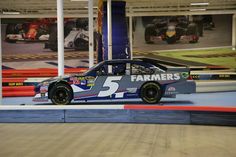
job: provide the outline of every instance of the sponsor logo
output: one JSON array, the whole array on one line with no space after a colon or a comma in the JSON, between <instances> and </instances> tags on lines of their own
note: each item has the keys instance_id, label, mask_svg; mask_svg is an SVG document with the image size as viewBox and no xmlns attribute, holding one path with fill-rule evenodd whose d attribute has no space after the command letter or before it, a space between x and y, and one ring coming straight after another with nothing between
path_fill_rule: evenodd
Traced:
<instances>
[{"instance_id":1,"label":"sponsor logo","mask_svg":"<svg viewBox=\"0 0 236 157\"><path fill-rule=\"evenodd\" d=\"M179 73L172 73L170 74L166 73L162 73L164 74L160 74L146 75L133 75L131 76L131 80L132 82L145 81L163 81L176 80L180 80L180 78L181 78Z\"/></svg>"},{"instance_id":2,"label":"sponsor logo","mask_svg":"<svg viewBox=\"0 0 236 157\"><path fill-rule=\"evenodd\" d=\"M137 88L128 88L126 89L128 93L136 93L137 92Z\"/></svg>"},{"instance_id":3,"label":"sponsor logo","mask_svg":"<svg viewBox=\"0 0 236 157\"><path fill-rule=\"evenodd\" d=\"M189 77L189 73L187 72L182 72L181 75L184 79L187 79Z\"/></svg>"},{"instance_id":4,"label":"sponsor logo","mask_svg":"<svg viewBox=\"0 0 236 157\"><path fill-rule=\"evenodd\" d=\"M81 85L86 85L87 83L87 81L85 80L81 80Z\"/></svg>"},{"instance_id":5,"label":"sponsor logo","mask_svg":"<svg viewBox=\"0 0 236 157\"><path fill-rule=\"evenodd\" d=\"M87 76L83 77L71 77L70 80L71 82L72 80L73 84L77 85L81 85L94 86L94 84L95 78L91 76Z\"/></svg>"},{"instance_id":6,"label":"sponsor logo","mask_svg":"<svg viewBox=\"0 0 236 157\"><path fill-rule=\"evenodd\" d=\"M94 86L94 80L87 80L87 86Z\"/></svg>"},{"instance_id":7,"label":"sponsor logo","mask_svg":"<svg viewBox=\"0 0 236 157\"><path fill-rule=\"evenodd\" d=\"M176 90L176 88L174 87L170 87L166 90L169 92L175 92Z\"/></svg>"},{"instance_id":8,"label":"sponsor logo","mask_svg":"<svg viewBox=\"0 0 236 157\"><path fill-rule=\"evenodd\" d=\"M23 86L23 83L14 83L10 82L12 83L8 83L8 86Z\"/></svg>"},{"instance_id":9,"label":"sponsor logo","mask_svg":"<svg viewBox=\"0 0 236 157\"><path fill-rule=\"evenodd\" d=\"M41 95L42 93L46 93L48 90L48 86L42 86L41 85L40 90Z\"/></svg>"}]
</instances>

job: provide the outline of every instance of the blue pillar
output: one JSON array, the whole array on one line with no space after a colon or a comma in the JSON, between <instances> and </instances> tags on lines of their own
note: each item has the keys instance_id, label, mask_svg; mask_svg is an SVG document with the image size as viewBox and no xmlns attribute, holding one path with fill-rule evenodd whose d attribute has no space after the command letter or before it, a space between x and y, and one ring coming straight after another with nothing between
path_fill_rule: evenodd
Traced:
<instances>
[{"instance_id":1,"label":"blue pillar","mask_svg":"<svg viewBox=\"0 0 236 157\"><path fill-rule=\"evenodd\" d=\"M129 45L128 35L126 19L126 13L125 9L126 5L126 2L120 1L114 1L116 2L112 2L112 44L113 48L112 49L112 53L113 59L123 59L130 58L130 54ZM108 51L107 26L107 6L106 2L104 3L103 4L103 13L102 30L103 58L103 60L107 60L108 58Z\"/></svg>"}]
</instances>

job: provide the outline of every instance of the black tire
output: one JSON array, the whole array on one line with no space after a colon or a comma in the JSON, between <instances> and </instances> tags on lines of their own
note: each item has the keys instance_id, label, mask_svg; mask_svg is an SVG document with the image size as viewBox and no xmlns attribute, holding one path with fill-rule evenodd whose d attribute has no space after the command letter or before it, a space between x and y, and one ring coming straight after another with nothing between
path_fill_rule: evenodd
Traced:
<instances>
[{"instance_id":1,"label":"black tire","mask_svg":"<svg viewBox=\"0 0 236 157\"><path fill-rule=\"evenodd\" d=\"M148 44L153 44L154 43L151 39L152 36L156 36L157 35L155 30L154 25L151 24L149 25L145 28L145 42Z\"/></svg>"},{"instance_id":2,"label":"black tire","mask_svg":"<svg viewBox=\"0 0 236 157\"><path fill-rule=\"evenodd\" d=\"M149 83L145 83L141 88L140 92L140 96L143 101L144 102L150 104L158 103L160 100L162 96L161 88L160 87L157 83L153 82L147 82Z\"/></svg>"},{"instance_id":3,"label":"black tire","mask_svg":"<svg viewBox=\"0 0 236 157\"><path fill-rule=\"evenodd\" d=\"M73 28L76 28L76 23L73 21L69 21L65 24L64 31L64 38L66 38L69 34Z\"/></svg>"},{"instance_id":4,"label":"black tire","mask_svg":"<svg viewBox=\"0 0 236 157\"><path fill-rule=\"evenodd\" d=\"M59 84L55 84L49 92L50 98L53 104L58 105L66 105L70 104L70 103L73 98L73 92L70 86L62 83L57 83Z\"/></svg>"},{"instance_id":5,"label":"black tire","mask_svg":"<svg viewBox=\"0 0 236 157\"><path fill-rule=\"evenodd\" d=\"M176 36L171 36L173 37L166 37L166 41L168 44L172 44L176 43L176 39L177 41Z\"/></svg>"},{"instance_id":6,"label":"black tire","mask_svg":"<svg viewBox=\"0 0 236 157\"><path fill-rule=\"evenodd\" d=\"M85 40L81 38L77 38L74 42L75 50L82 50L87 51L89 48L88 41Z\"/></svg>"},{"instance_id":7,"label":"black tire","mask_svg":"<svg viewBox=\"0 0 236 157\"><path fill-rule=\"evenodd\" d=\"M11 34L16 34L16 28L15 30L16 24L8 24L6 28L6 35ZM8 38L6 38L5 41L9 43L16 43L16 40L11 40Z\"/></svg>"},{"instance_id":8,"label":"black tire","mask_svg":"<svg viewBox=\"0 0 236 157\"><path fill-rule=\"evenodd\" d=\"M50 45L50 50L55 51L57 51L57 25L55 24L50 27L50 31L49 36L48 45Z\"/></svg>"},{"instance_id":9,"label":"black tire","mask_svg":"<svg viewBox=\"0 0 236 157\"><path fill-rule=\"evenodd\" d=\"M8 24L6 28L6 34L15 34L16 32L16 28L15 30L16 24Z\"/></svg>"}]
</instances>

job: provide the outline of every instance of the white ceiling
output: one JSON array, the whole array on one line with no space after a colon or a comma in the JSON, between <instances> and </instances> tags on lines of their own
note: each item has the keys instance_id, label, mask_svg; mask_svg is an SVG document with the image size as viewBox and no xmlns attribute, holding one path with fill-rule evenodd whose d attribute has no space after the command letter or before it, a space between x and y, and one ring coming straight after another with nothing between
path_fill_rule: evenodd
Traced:
<instances>
[{"instance_id":1,"label":"white ceiling","mask_svg":"<svg viewBox=\"0 0 236 157\"><path fill-rule=\"evenodd\" d=\"M126 0L127 4L126 8L127 12L127 15L138 16L151 16L172 15L181 15L204 14L232 14L236 13L236 0ZM3 18L21 18L26 17L24 18L37 17L56 17L56 0L0 0L0 16ZM76 2L69 0L64 0L64 17L87 17L88 15L87 2ZM202 6L192 6L189 4L193 2L208 2L210 5ZM18 15L4 15L2 11L18 11L21 13ZM94 0L94 16L96 16L97 8L96 8L98 0ZM206 9L206 11L189 11L193 9ZM132 8L132 12L128 12L130 11L130 7Z\"/></svg>"}]
</instances>

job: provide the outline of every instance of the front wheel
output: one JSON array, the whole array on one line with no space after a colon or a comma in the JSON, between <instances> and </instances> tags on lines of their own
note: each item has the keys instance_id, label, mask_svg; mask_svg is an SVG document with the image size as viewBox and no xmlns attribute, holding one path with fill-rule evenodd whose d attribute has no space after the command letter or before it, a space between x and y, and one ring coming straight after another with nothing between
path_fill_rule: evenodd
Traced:
<instances>
[{"instance_id":1,"label":"front wheel","mask_svg":"<svg viewBox=\"0 0 236 157\"><path fill-rule=\"evenodd\" d=\"M50 97L53 104L58 105L66 105L70 104L71 101L73 96L72 95L73 93L70 87L69 86L69 85L64 84L60 83L58 84L57 84L51 89L50 93Z\"/></svg>"},{"instance_id":2,"label":"front wheel","mask_svg":"<svg viewBox=\"0 0 236 157\"><path fill-rule=\"evenodd\" d=\"M149 82L145 84L141 87L140 95L143 101L146 103L152 104L157 103L159 102L162 96L161 88L160 87L157 83L153 82Z\"/></svg>"}]
</instances>

